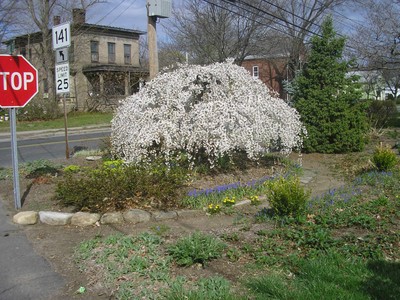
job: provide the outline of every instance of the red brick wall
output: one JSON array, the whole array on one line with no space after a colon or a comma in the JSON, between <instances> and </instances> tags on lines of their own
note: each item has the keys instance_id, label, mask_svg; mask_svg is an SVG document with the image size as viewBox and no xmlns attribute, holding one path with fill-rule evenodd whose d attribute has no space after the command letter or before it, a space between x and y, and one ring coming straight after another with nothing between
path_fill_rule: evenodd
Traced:
<instances>
[{"instance_id":1,"label":"red brick wall","mask_svg":"<svg viewBox=\"0 0 400 300\"><path fill-rule=\"evenodd\" d=\"M242 64L243 67L250 72L251 75L253 75L253 66L258 66L259 70L259 79L269 87L272 90L278 93L282 98L286 97L284 90L283 92L282 82L286 77L286 59L281 59L253 59L245 60Z\"/></svg>"}]
</instances>

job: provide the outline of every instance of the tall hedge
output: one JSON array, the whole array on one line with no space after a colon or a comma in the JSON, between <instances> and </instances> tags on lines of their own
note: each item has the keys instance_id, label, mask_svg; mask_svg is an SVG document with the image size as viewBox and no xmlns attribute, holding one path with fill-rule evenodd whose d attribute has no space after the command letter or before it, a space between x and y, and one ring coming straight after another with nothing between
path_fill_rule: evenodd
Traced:
<instances>
[{"instance_id":1,"label":"tall hedge","mask_svg":"<svg viewBox=\"0 0 400 300\"><path fill-rule=\"evenodd\" d=\"M306 127L308 134L308 138L304 140L303 147L306 152L340 153L363 150L365 143L365 135L368 128L366 118L366 106L360 101L361 95L361 90L356 76L348 76L350 62L343 60L343 52L345 44L345 39L336 35L331 18L327 18L322 25L321 34L313 37L311 44L311 52L304 70L296 79L296 89L293 99L295 107L301 115L301 119Z\"/></svg>"}]
</instances>

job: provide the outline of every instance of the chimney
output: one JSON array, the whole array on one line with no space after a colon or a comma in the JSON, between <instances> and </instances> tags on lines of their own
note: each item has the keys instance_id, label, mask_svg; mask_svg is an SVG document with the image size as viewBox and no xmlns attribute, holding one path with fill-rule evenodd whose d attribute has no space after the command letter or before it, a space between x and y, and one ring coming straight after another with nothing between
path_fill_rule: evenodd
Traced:
<instances>
[{"instance_id":1,"label":"chimney","mask_svg":"<svg viewBox=\"0 0 400 300\"><path fill-rule=\"evenodd\" d=\"M86 21L86 13L84 9L74 8L72 12L72 17L74 25L75 24L84 24Z\"/></svg>"},{"instance_id":2,"label":"chimney","mask_svg":"<svg viewBox=\"0 0 400 300\"><path fill-rule=\"evenodd\" d=\"M59 16L54 16L53 19L53 24L54 26L59 25L61 21L61 17Z\"/></svg>"}]
</instances>

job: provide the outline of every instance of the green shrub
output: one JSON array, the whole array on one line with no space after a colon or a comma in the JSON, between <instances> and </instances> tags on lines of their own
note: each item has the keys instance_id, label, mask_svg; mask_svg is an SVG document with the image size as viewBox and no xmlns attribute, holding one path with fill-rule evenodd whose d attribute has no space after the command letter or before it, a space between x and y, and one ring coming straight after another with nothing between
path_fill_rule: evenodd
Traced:
<instances>
[{"instance_id":1,"label":"green shrub","mask_svg":"<svg viewBox=\"0 0 400 300\"><path fill-rule=\"evenodd\" d=\"M306 190L300 185L300 181L298 177L290 177L286 179L281 177L276 180L264 182L268 186L267 195L270 204L275 213L276 214L282 216L296 216L304 212L306 203L310 195L310 191Z\"/></svg>"},{"instance_id":2,"label":"green shrub","mask_svg":"<svg viewBox=\"0 0 400 300\"><path fill-rule=\"evenodd\" d=\"M62 117L62 113L58 105L53 101L49 101L49 99L42 99L36 98L23 108L19 108L17 117L18 121L26 121L51 120Z\"/></svg>"},{"instance_id":3,"label":"green shrub","mask_svg":"<svg viewBox=\"0 0 400 300\"><path fill-rule=\"evenodd\" d=\"M104 162L101 166L94 168L88 168L82 169L80 173L65 172L63 180L57 184L56 193L56 199L60 200L63 205L70 206L74 206L78 211L83 209L95 212L103 212L108 210L123 209L133 204L138 205L143 205L151 203L154 206L160 208L166 208L175 206L180 195L180 187L183 183L186 177L186 173L180 168L169 168L162 164L154 164L147 167L132 165L126 165L117 160Z\"/></svg>"},{"instance_id":4,"label":"green shrub","mask_svg":"<svg viewBox=\"0 0 400 300\"><path fill-rule=\"evenodd\" d=\"M173 245L168 248L169 253L176 261L178 265L185 266L189 266L198 263L203 264L207 261L211 259L220 257L222 254L222 252L226 246L223 242L213 237L199 232L196 232L191 235L187 237L184 237L179 240Z\"/></svg>"},{"instance_id":5,"label":"green shrub","mask_svg":"<svg viewBox=\"0 0 400 300\"><path fill-rule=\"evenodd\" d=\"M379 145L375 150L372 157L372 161L376 168L380 171L388 171L394 168L396 165L398 161L397 156L390 147Z\"/></svg>"},{"instance_id":6,"label":"green shrub","mask_svg":"<svg viewBox=\"0 0 400 300\"><path fill-rule=\"evenodd\" d=\"M69 165L65 167L63 171L66 172L77 173L81 170L80 166L74 165Z\"/></svg>"},{"instance_id":7,"label":"green shrub","mask_svg":"<svg viewBox=\"0 0 400 300\"><path fill-rule=\"evenodd\" d=\"M368 108L367 113L369 121L372 127L378 129L386 127L391 120L396 117L397 113L396 103L392 100L380 101L382 100L377 100L371 102Z\"/></svg>"}]
</instances>

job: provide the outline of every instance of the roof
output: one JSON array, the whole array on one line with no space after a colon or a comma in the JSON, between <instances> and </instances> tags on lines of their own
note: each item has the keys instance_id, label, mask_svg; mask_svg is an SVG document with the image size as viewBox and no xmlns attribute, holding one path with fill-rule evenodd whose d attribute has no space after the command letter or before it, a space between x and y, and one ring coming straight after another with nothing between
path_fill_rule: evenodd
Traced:
<instances>
[{"instance_id":1,"label":"roof","mask_svg":"<svg viewBox=\"0 0 400 300\"><path fill-rule=\"evenodd\" d=\"M140 35L146 34L146 32L138 30L100 25L87 23L81 24L72 24L71 32L72 36L76 35L81 33L79 32L100 34L104 36L112 36L130 38L134 37L139 38ZM4 44L9 45L15 41L16 43L25 41L29 39L30 42L42 42L42 34L39 30L38 32L30 33L16 36L8 40L1 42ZM48 30L51 31L51 29Z\"/></svg>"},{"instance_id":2,"label":"roof","mask_svg":"<svg viewBox=\"0 0 400 300\"><path fill-rule=\"evenodd\" d=\"M82 31L89 33L101 33L102 35L111 36L132 37L132 35L139 37L141 35L146 34L146 32L138 30L124 28L118 27L114 27L101 25L86 23L82 23L84 24L73 24L72 29L72 35L77 32Z\"/></svg>"}]
</instances>

